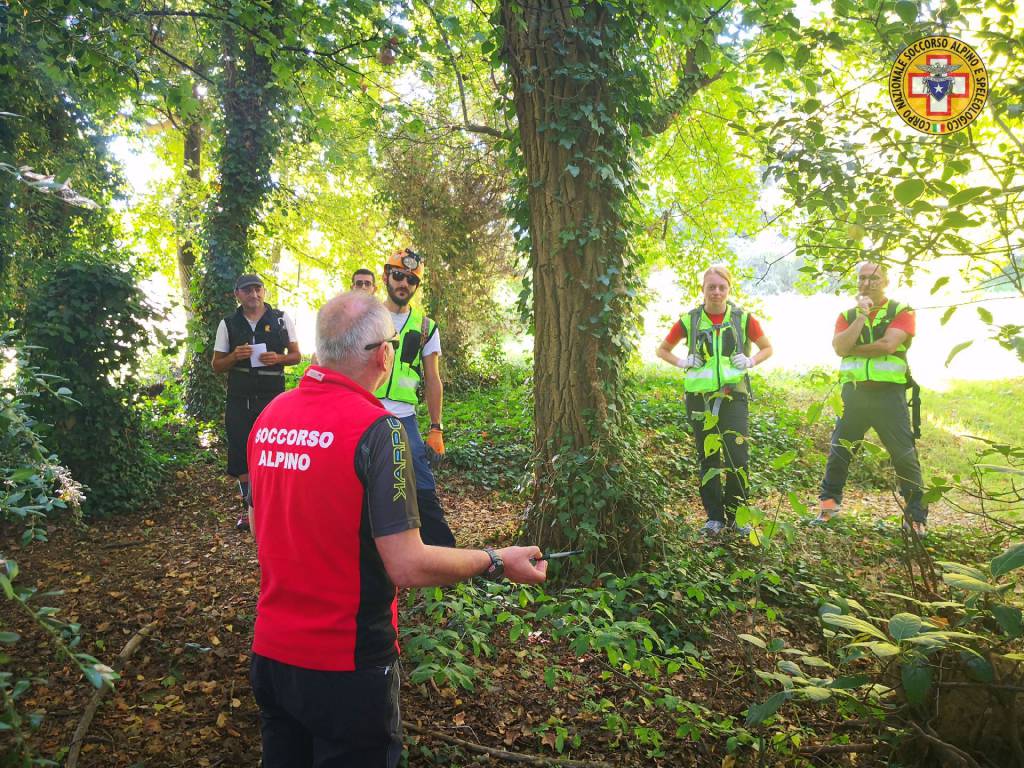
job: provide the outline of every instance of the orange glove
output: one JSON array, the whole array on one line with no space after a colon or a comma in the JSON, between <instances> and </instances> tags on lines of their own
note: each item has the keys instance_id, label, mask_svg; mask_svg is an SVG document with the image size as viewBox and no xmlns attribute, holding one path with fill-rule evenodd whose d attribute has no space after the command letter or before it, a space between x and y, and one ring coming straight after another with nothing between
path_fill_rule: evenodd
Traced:
<instances>
[{"instance_id":1,"label":"orange glove","mask_svg":"<svg viewBox=\"0 0 1024 768\"><path fill-rule=\"evenodd\" d=\"M425 440L425 444L440 456L444 456L445 450L442 430L433 427L429 432L427 437Z\"/></svg>"}]
</instances>

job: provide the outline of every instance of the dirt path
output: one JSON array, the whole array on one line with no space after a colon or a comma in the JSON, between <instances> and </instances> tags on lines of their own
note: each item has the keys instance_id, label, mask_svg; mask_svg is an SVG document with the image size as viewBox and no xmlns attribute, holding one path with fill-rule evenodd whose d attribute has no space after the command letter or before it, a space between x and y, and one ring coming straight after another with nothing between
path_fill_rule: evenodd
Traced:
<instances>
[{"instance_id":1,"label":"dirt path","mask_svg":"<svg viewBox=\"0 0 1024 768\"><path fill-rule=\"evenodd\" d=\"M143 514L98 521L83 529L51 525L49 542L10 550L23 575L18 583L44 590L62 587L64 595L46 599L65 621L82 624L83 650L109 663L137 630L155 620L158 624L130 661L116 689L101 705L84 744L81 767L257 765L259 757L257 711L246 678L258 585L258 567L252 537L233 530L238 507L233 498L233 485L209 464L198 464L174 476L162 506ZM37 659L50 659L45 681L35 683L20 701L20 711L45 715L35 741L39 756L61 759L92 689L70 665L59 665L44 635L6 601L0 607L4 625L23 633L23 640L14 646L15 672L20 658L26 670L38 673ZM471 546L501 539L516 527L516 508L451 486L441 496L461 545ZM460 709L463 701L436 691L442 718L449 708ZM415 696L404 692L405 717L417 721Z\"/></svg>"}]
</instances>

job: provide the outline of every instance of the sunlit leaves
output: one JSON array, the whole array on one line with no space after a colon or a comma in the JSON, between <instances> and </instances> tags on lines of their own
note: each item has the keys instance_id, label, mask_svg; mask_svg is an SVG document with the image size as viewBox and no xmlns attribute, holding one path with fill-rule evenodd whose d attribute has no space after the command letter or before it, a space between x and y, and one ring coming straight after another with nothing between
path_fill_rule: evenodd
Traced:
<instances>
[{"instance_id":1,"label":"sunlit leaves","mask_svg":"<svg viewBox=\"0 0 1024 768\"><path fill-rule=\"evenodd\" d=\"M912 178L903 181L896 185L892 192L895 199L904 205L909 205L915 200L924 192L925 186L924 182L920 179Z\"/></svg>"}]
</instances>

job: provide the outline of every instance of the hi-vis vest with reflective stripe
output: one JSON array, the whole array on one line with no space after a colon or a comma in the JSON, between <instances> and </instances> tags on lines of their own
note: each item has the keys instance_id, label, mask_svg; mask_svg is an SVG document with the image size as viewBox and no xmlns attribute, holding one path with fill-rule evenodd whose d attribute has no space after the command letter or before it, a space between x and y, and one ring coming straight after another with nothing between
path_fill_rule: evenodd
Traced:
<instances>
[{"instance_id":1,"label":"hi-vis vest with reflective stripe","mask_svg":"<svg viewBox=\"0 0 1024 768\"><path fill-rule=\"evenodd\" d=\"M893 354L870 358L857 356L847 356L842 358L840 366L840 382L859 382L868 381L906 384L908 371L907 354L912 338L908 336L907 340L897 348ZM911 311L909 306L890 300L883 305L875 315L873 320L869 317L864 326L856 344L871 344L881 339L897 315L904 311ZM857 308L846 310L844 316L848 323L852 323L856 317Z\"/></svg>"},{"instance_id":2,"label":"hi-vis vest with reflective stripe","mask_svg":"<svg viewBox=\"0 0 1024 768\"><path fill-rule=\"evenodd\" d=\"M679 318L688 338L689 353L701 356L705 362L701 368L691 368L687 371L684 383L684 391L692 393L713 393L728 385L738 392L747 392L747 373L733 366L731 357L741 351L749 356L750 342L746 337L748 313L729 303L722 324L714 325L701 305Z\"/></svg>"},{"instance_id":3,"label":"hi-vis vest with reflective stripe","mask_svg":"<svg viewBox=\"0 0 1024 768\"><path fill-rule=\"evenodd\" d=\"M373 393L379 399L389 399L413 405L417 404L417 386L421 378L421 355L423 347L436 331L436 323L426 318L419 308L411 308L403 327L399 331L399 348L395 356L395 361L389 379Z\"/></svg>"}]
</instances>

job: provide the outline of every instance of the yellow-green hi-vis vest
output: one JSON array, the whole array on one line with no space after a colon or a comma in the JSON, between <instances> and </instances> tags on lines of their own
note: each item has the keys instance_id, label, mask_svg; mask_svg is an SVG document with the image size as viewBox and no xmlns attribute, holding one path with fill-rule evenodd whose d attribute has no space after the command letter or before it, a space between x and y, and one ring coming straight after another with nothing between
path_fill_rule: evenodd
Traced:
<instances>
[{"instance_id":1,"label":"yellow-green hi-vis vest","mask_svg":"<svg viewBox=\"0 0 1024 768\"><path fill-rule=\"evenodd\" d=\"M907 340L897 348L893 354L870 358L850 355L842 358L839 373L841 382L862 382L867 381L906 384L908 373L907 354L912 338L908 336ZM895 317L902 311L910 311L910 306L890 300L876 313L873 320L869 317L864 326L856 344L870 344L882 339ZM853 308L845 311L844 316L848 323L852 323L856 317L857 309Z\"/></svg>"},{"instance_id":2,"label":"yellow-green hi-vis vest","mask_svg":"<svg viewBox=\"0 0 1024 768\"><path fill-rule=\"evenodd\" d=\"M748 313L729 303L727 307L723 324L714 325L701 305L679 318L688 339L689 353L703 357L704 365L698 368L691 368L685 373L684 390L689 393L713 393L729 385L737 392L749 393L747 373L732 364L731 357L739 352L749 355L751 342L746 336Z\"/></svg>"},{"instance_id":3,"label":"yellow-green hi-vis vest","mask_svg":"<svg viewBox=\"0 0 1024 768\"><path fill-rule=\"evenodd\" d=\"M417 405L417 387L422 377L422 349L437 330L436 323L426 317L420 309L411 307L406 320L399 332L399 347L389 379L373 393L379 399L388 399L413 405Z\"/></svg>"}]
</instances>

